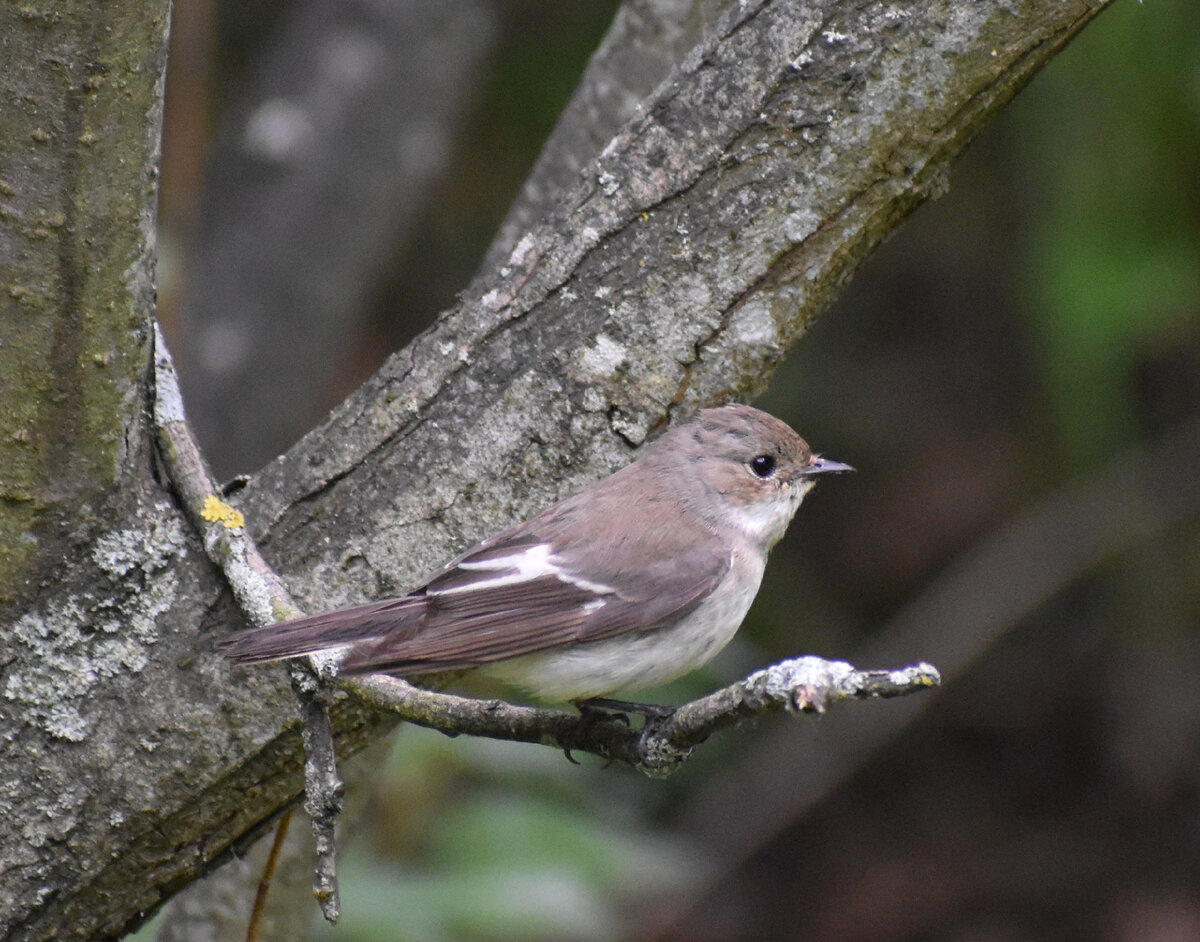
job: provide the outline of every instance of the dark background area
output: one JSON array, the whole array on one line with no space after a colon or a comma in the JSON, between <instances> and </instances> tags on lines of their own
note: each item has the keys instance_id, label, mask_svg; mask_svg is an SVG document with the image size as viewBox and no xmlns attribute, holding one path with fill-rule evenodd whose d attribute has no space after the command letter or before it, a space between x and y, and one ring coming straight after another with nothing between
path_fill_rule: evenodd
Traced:
<instances>
[{"instance_id":1,"label":"dark background area","mask_svg":"<svg viewBox=\"0 0 1200 942\"><path fill-rule=\"evenodd\" d=\"M1116 3L984 131L952 174L948 195L922 209L876 254L792 354L759 404L788 420L820 451L856 466L860 473L821 485L776 553L748 627L714 665L663 694L683 699L785 656L810 652L874 667L929 658L947 673L945 687L918 702L848 705L819 720L776 718L722 737L668 782L648 782L623 769L570 765L552 751L403 730L343 872L344 921L319 937L343 940L561 939L1188 940L1200 938L1200 518L1200 6L1187 0ZM451 302L468 281L616 7L522 2L448 8L440 32L416 29L433 14L401 4L176 0L162 192L162 310L197 430L220 474L252 471L280 451ZM280 101L321 94L331 114L355 116L335 135L295 123ZM397 72L372 73L382 54L390 64L442 62L454 76L423 90ZM363 35L396 43L392 53L356 41ZM330 36L345 38L336 56L321 58Z\"/></svg>"}]
</instances>

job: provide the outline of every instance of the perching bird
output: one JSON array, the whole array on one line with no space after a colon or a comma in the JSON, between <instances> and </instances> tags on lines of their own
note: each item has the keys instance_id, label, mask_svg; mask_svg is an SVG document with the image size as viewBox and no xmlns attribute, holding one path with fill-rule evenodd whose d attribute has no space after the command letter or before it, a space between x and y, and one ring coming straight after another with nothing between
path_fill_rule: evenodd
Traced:
<instances>
[{"instance_id":1,"label":"perching bird","mask_svg":"<svg viewBox=\"0 0 1200 942\"><path fill-rule=\"evenodd\" d=\"M338 656L338 673L409 676L476 667L547 700L583 702L625 690L657 686L705 664L733 638L758 591L769 551L778 541L819 475L850 471L849 466L819 457L786 423L746 405L729 405L702 411L696 420L662 434L630 465L479 544L428 576L408 595L235 633L218 645L235 662L258 663L328 650Z\"/></svg>"}]
</instances>

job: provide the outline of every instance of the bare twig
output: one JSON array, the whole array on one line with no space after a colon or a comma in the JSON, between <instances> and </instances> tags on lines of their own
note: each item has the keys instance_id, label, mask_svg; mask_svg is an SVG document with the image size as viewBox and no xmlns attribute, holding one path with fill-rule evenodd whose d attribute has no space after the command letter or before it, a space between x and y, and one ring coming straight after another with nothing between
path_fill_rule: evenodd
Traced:
<instances>
[{"instance_id":1,"label":"bare twig","mask_svg":"<svg viewBox=\"0 0 1200 942\"><path fill-rule=\"evenodd\" d=\"M680 706L661 718L650 718L639 731L615 716L587 717L561 711L519 706L496 700L477 700L424 690L398 679L378 675L341 681L340 686L378 708L393 711L408 722L454 735L461 733L522 742L541 743L566 750L587 752L631 765L651 778L669 774L714 732L761 713L778 710L821 713L838 700L892 697L921 691L941 683L937 669L924 663L896 670L858 670L846 662L804 657L780 662L712 694Z\"/></svg>"},{"instance_id":2,"label":"bare twig","mask_svg":"<svg viewBox=\"0 0 1200 942\"><path fill-rule=\"evenodd\" d=\"M266 625L304 614L246 532L242 514L222 500L185 417L176 369L157 324L155 328L155 416L159 453L190 522L202 538L207 556L222 572L243 614L256 626ZM336 878L336 849L334 826L341 804L342 783L337 774L332 731L321 682L323 662L316 658L289 662L291 682L300 704L307 760L305 767L305 809L311 818L317 857L313 891L327 920L335 923L340 912Z\"/></svg>"},{"instance_id":3,"label":"bare twig","mask_svg":"<svg viewBox=\"0 0 1200 942\"><path fill-rule=\"evenodd\" d=\"M289 662L289 673L292 687L297 696L302 720L302 736L306 755L304 809L310 817L316 852L316 862L313 880L313 893L327 922L336 923L341 913L336 874L337 851L335 826L342 809L343 782L338 775L334 739L328 709L329 688L322 681L310 659L300 659Z\"/></svg>"},{"instance_id":4,"label":"bare twig","mask_svg":"<svg viewBox=\"0 0 1200 942\"><path fill-rule=\"evenodd\" d=\"M263 869L250 919L247 927L246 942L259 942L261 936L262 924L270 889L286 839L292 814L290 810L283 814L278 823L270 852Z\"/></svg>"},{"instance_id":5,"label":"bare twig","mask_svg":"<svg viewBox=\"0 0 1200 942\"><path fill-rule=\"evenodd\" d=\"M155 419L159 454L172 485L192 525L203 540L206 554L225 575L241 611L254 625L265 625L305 614L291 598L279 577L267 563L246 533L242 514L224 501L187 423L175 367L157 323L155 329Z\"/></svg>"}]
</instances>

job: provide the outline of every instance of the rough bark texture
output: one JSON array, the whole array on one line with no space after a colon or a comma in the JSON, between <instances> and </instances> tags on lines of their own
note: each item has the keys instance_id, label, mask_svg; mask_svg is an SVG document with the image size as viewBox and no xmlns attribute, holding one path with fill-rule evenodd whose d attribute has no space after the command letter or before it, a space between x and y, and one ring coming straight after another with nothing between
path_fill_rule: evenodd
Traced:
<instances>
[{"instance_id":1,"label":"rough bark texture","mask_svg":"<svg viewBox=\"0 0 1200 942\"><path fill-rule=\"evenodd\" d=\"M554 209L561 195L575 183L579 174L636 111L638 106L672 71L720 15L724 0L629 0L621 6L601 46L596 50L577 88L494 239L483 265L485 271L499 266L523 234L536 226Z\"/></svg>"},{"instance_id":2,"label":"rough bark texture","mask_svg":"<svg viewBox=\"0 0 1200 942\"><path fill-rule=\"evenodd\" d=\"M716 18L691 51L561 194L545 221L521 236L499 269L486 271L457 306L338 409L335 415L234 498L297 597L317 609L397 590L456 549L624 462L648 434L704 402L751 395L868 251L916 205L943 187L948 165L981 123L1104 6L1079 0L957 3L738 3ZM146 428L153 196L165 6L112 0L104 4L7 7L0 23L6 65L5 152L0 174L5 270L2 433L4 646L0 658L0 934L11 939L114 937L258 831L300 791L300 745L283 671L232 671L206 647L205 637L237 627L238 616L167 493L154 481ZM347 753L361 747L386 720L346 701L334 716Z\"/></svg>"}]
</instances>

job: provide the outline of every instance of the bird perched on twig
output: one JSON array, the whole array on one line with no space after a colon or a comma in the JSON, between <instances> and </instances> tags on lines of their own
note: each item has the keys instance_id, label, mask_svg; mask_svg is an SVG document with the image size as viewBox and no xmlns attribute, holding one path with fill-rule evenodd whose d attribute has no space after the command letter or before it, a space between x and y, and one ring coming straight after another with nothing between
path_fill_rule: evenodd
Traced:
<instances>
[{"instance_id":1,"label":"bird perched on twig","mask_svg":"<svg viewBox=\"0 0 1200 942\"><path fill-rule=\"evenodd\" d=\"M737 404L703 410L695 420L666 432L628 466L477 545L428 576L408 595L239 632L218 643L234 662L258 663L325 651L336 655L338 673L409 676L476 667L545 699L586 703L619 691L657 686L705 664L733 638L758 591L769 551L778 542L803 499L821 475L851 471L849 466L817 456L787 424L755 408Z\"/></svg>"}]
</instances>

